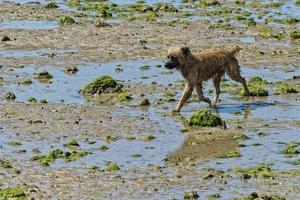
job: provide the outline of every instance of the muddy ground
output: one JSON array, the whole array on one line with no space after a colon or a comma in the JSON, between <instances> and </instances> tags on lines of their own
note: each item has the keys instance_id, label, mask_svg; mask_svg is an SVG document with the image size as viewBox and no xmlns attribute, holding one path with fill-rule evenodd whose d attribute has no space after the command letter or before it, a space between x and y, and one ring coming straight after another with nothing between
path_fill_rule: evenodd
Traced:
<instances>
[{"instance_id":1,"label":"muddy ground","mask_svg":"<svg viewBox=\"0 0 300 200\"><path fill-rule=\"evenodd\" d=\"M131 4L140 5L135 2L116 2L118 6L110 7L103 12L103 4L81 0L79 4L62 1L57 1L58 8L46 8L48 2L2 1L0 5L0 192L0 198L33 199L183 199L193 191L202 199L256 198L254 192L264 199L300 199L300 142L299 138L300 110L299 100L300 82L299 56L300 50L299 14L300 9L294 0L272 4L268 1L219 1L205 1L190 3L175 2L157 10L155 1L147 1L133 10L128 10ZM238 57L243 75L249 82L251 91L259 87L267 90L269 96L245 98L241 94L241 87L225 77L222 83L221 100L217 108L209 108L194 95L178 115L171 112L179 98L183 88L182 78L178 72L165 69L164 65L167 49L172 46L188 46L196 53L233 45L238 44L242 49ZM103 75L109 75L123 85L123 96L111 94L92 97L81 95L79 91L88 83ZM221 117L226 123L226 128L195 128L187 125L187 120L196 110L205 108ZM47 70L53 77L45 81L36 78L36 74ZM210 81L205 87L205 94L211 99L214 95ZM70 16L75 20L70 24L61 24L60 16ZM21 195L5 194L7 188L22 190ZM54 155L55 150L63 151L53 159L47 160L41 156ZM259 75L264 81L252 84L250 78ZM65 72L68 67L76 67L78 72ZM147 98L151 105L140 105Z\"/></svg>"}]
</instances>

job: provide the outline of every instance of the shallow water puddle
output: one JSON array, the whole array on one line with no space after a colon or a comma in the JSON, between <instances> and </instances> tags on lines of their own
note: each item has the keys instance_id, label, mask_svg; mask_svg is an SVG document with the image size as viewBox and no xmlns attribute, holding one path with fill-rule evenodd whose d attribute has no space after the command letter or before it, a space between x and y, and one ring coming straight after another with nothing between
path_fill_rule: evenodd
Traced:
<instances>
[{"instance_id":1,"label":"shallow water puddle","mask_svg":"<svg viewBox=\"0 0 300 200\"><path fill-rule=\"evenodd\" d=\"M237 126L230 120L245 120L249 125L249 130L245 134L251 139L241 142L247 146L240 149L242 157L238 158L223 159L216 164L210 162L202 165L224 169L228 169L234 166L245 165L254 165L263 162L273 163L275 167L281 166L285 169L295 168L294 166L288 163L289 159L283 156L280 152L284 145L277 143L290 141L299 139L298 128L290 126L281 122L283 120L293 120L299 119L298 112L300 108L296 100L290 100L284 97L271 95L271 97L263 98L254 98L244 102L237 101L233 99L231 94L225 93L221 93L221 101L217 109L213 109L213 112L217 112L228 124L229 128ZM162 66L164 63L154 60L135 60L131 61L121 61L101 64L89 63L84 63L78 66L79 71L74 75L66 74L63 70L46 66L43 70L49 71L54 77L51 84L47 84L41 83L34 79L34 73L42 70L38 68L26 66L20 69L13 71L21 77L30 77L34 83L28 86L13 84L4 84L6 90L13 91L17 97L17 101L27 101L28 97L32 96L38 99L45 98L49 102L58 102L63 98L65 103L85 103L84 99L78 92L83 86L101 75L110 75L114 78L122 82L140 84L150 84L154 81L165 86L182 79L178 72L166 76L167 70ZM83 163L86 165L94 165L103 167L107 161L117 162L121 167L146 166L149 164L162 164L165 157L179 147L184 139L184 135L179 131L182 127L182 123L160 114L167 111L151 105L148 110L136 109L125 106L122 108L125 114L131 116L136 116L144 114L156 123L162 133L152 133L157 136L154 140L147 142L136 140L131 141L119 140L110 144L105 144L110 148L105 152L97 151L93 150L93 153L74 162L67 163L62 160L58 160L50 166L57 167L79 166ZM284 72L280 70L258 69L250 69L243 66L242 71L243 76L248 78L255 75L261 76L269 82L274 82L291 79L293 75L299 74L299 71ZM195 102L184 105L181 114L187 119L195 110L208 106L203 103ZM105 143L97 141L95 145L82 145L83 149L92 149ZM168 108L170 111L176 102L167 103ZM142 157L132 158L133 154L140 154ZM61 147L63 142L59 142L53 146ZM263 132L267 135L263 137L259 136L259 132ZM146 70L140 70L142 65L147 65ZM178 91L175 99L179 98L181 91ZM261 120L255 124L251 121L255 119ZM208 97L212 98L213 94L205 93ZM258 154L262 156L258 159L254 156ZM207 88L211 88L211 84L207 84ZM50 149L50 144L46 144L49 146L44 149ZM252 145L256 143L260 143L260 145ZM31 145L36 145L34 141Z\"/></svg>"},{"instance_id":2,"label":"shallow water puddle","mask_svg":"<svg viewBox=\"0 0 300 200\"><path fill-rule=\"evenodd\" d=\"M14 91L17 97L17 101L27 102L28 97L32 96L38 99L45 98L49 102L58 102L63 99L67 103L84 103L84 97L77 92L82 88L82 87L96 78L103 75L109 75L118 80L125 83L146 84L148 85L154 82L158 84L167 85L183 79L177 71L172 71L168 70L163 67L164 63L160 61L146 60L135 60L131 61L122 61L99 64L84 63L78 66L79 71L73 75L69 75L63 72L63 70L57 69L50 67L46 67L42 70L31 66L26 66L22 69L18 69L14 72L23 77L31 78L33 80L33 84L29 85L3 85L8 90ZM248 78L251 76L258 75L271 82L286 80L291 78L295 75L299 75L299 70L284 72L279 70L259 69L253 69L242 67L242 74ZM34 73L40 72L46 70L54 77L51 84L47 84L41 83L34 79ZM150 66L145 70L141 70L141 66ZM179 99L181 91L177 94ZM40 54L43 52L34 52ZM16 51L14 55L18 54Z\"/></svg>"},{"instance_id":3,"label":"shallow water puddle","mask_svg":"<svg viewBox=\"0 0 300 200\"><path fill-rule=\"evenodd\" d=\"M77 160L70 162L66 162L62 159L57 159L52 163L50 163L50 167L56 168L89 166L96 166L105 170L105 164L108 162L115 162L123 169L133 167L146 167L150 164L154 164L158 165L163 164L165 156L173 151L181 143L183 135L173 134L166 134L158 137L150 142L135 140L131 141L123 140L119 140L109 144L102 141L98 141L94 144L90 144L77 140L80 144L80 148L71 148L71 149L64 147L64 144L68 142L68 140L59 140L50 144L48 141L21 141L22 145L14 147L9 145L9 142L16 141L16 137L11 134L9 137L5 134L0 136L1 146L0 157L8 157L12 160L22 160L22 162L29 162L30 158L37 155L45 155L54 150L59 149L65 152L68 151L70 152L74 150L86 151L90 153L90 154ZM101 145L107 146L108 150L104 151L98 150ZM34 148L41 150L41 153L33 153ZM30 161L35 165L40 165L38 161ZM27 152L21 153L17 152L24 149Z\"/></svg>"},{"instance_id":4,"label":"shallow water puddle","mask_svg":"<svg viewBox=\"0 0 300 200\"><path fill-rule=\"evenodd\" d=\"M8 21L0 22L0 30L3 29L24 29L28 30L41 29L54 29L59 27L59 25L57 21L44 21L26 20L17 20L13 21Z\"/></svg>"},{"instance_id":5,"label":"shallow water puddle","mask_svg":"<svg viewBox=\"0 0 300 200\"><path fill-rule=\"evenodd\" d=\"M60 56L64 54L65 53L71 53L75 52L74 50L56 49L50 49L44 48L46 49L28 50L16 50L4 49L0 49L0 56L3 57L24 58L22 57L39 57L37 56L46 57L53 57L58 55Z\"/></svg>"}]
</instances>

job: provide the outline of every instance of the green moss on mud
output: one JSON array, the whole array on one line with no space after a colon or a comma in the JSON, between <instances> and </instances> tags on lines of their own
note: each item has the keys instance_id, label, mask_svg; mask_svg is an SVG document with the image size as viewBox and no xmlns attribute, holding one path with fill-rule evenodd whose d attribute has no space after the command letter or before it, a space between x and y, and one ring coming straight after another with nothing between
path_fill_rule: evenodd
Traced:
<instances>
[{"instance_id":1,"label":"green moss on mud","mask_svg":"<svg viewBox=\"0 0 300 200\"><path fill-rule=\"evenodd\" d=\"M60 16L58 20L60 25L62 26L71 25L75 23L75 21L72 17L68 16Z\"/></svg>"},{"instance_id":2,"label":"green moss on mud","mask_svg":"<svg viewBox=\"0 0 300 200\"><path fill-rule=\"evenodd\" d=\"M239 152L235 151L231 151L227 153L222 155L217 156L217 158L234 158L241 157L241 154Z\"/></svg>"},{"instance_id":3,"label":"green moss on mud","mask_svg":"<svg viewBox=\"0 0 300 200\"><path fill-rule=\"evenodd\" d=\"M289 142L284 148L281 152L286 155L291 156L295 155L300 153L298 149L297 149L300 145L300 143L295 142L291 141L293 142Z\"/></svg>"},{"instance_id":4,"label":"green moss on mud","mask_svg":"<svg viewBox=\"0 0 300 200\"><path fill-rule=\"evenodd\" d=\"M30 78L26 78L26 79L21 80L17 83L21 84L28 85L32 84L32 80Z\"/></svg>"},{"instance_id":5,"label":"green moss on mud","mask_svg":"<svg viewBox=\"0 0 300 200\"><path fill-rule=\"evenodd\" d=\"M234 198L231 200L285 200L286 198L282 196L276 195L264 195L260 196L255 192L254 192L249 195L242 197L238 198Z\"/></svg>"},{"instance_id":6,"label":"green moss on mud","mask_svg":"<svg viewBox=\"0 0 300 200\"><path fill-rule=\"evenodd\" d=\"M192 191L188 192L185 192L184 195L183 199L186 200L193 200L198 199L199 195L196 193L198 192Z\"/></svg>"},{"instance_id":7,"label":"green moss on mud","mask_svg":"<svg viewBox=\"0 0 300 200\"><path fill-rule=\"evenodd\" d=\"M12 169L13 167L10 162L6 160L0 159L0 167L6 169Z\"/></svg>"},{"instance_id":8,"label":"green moss on mud","mask_svg":"<svg viewBox=\"0 0 300 200\"><path fill-rule=\"evenodd\" d=\"M249 139L249 137L244 134L238 133L236 135L235 133L232 137L233 140L237 140L242 141Z\"/></svg>"},{"instance_id":9,"label":"green moss on mud","mask_svg":"<svg viewBox=\"0 0 300 200\"><path fill-rule=\"evenodd\" d=\"M268 84L268 81L264 80L262 77L258 76L253 76L249 79L248 84L251 85L259 85Z\"/></svg>"},{"instance_id":10,"label":"green moss on mud","mask_svg":"<svg viewBox=\"0 0 300 200\"><path fill-rule=\"evenodd\" d=\"M282 83L284 84L280 84L277 88L274 94L277 95L283 94L294 93L298 93L298 91L297 91L295 86L291 84L287 83Z\"/></svg>"},{"instance_id":11,"label":"green moss on mud","mask_svg":"<svg viewBox=\"0 0 300 200\"><path fill-rule=\"evenodd\" d=\"M44 7L47 9L53 9L58 8L58 4L57 6L56 2L51 2L47 3Z\"/></svg>"},{"instance_id":12,"label":"green moss on mud","mask_svg":"<svg viewBox=\"0 0 300 200\"><path fill-rule=\"evenodd\" d=\"M22 188L18 187L14 187L16 188L10 188L0 189L0 199L7 200L16 200L29 199Z\"/></svg>"},{"instance_id":13,"label":"green moss on mud","mask_svg":"<svg viewBox=\"0 0 300 200\"><path fill-rule=\"evenodd\" d=\"M47 82L54 77L47 71L43 71L43 72L38 73L35 75L35 79L36 79L43 82Z\"/></svg>"},{"instance_id":14,"label":"green moss on mud","mask_svg":"<svg viewBox=\"0 0 300 200\"><path fill-rule=\"evenodd\" d=\"M35 98L31 96L29 97L28 98L28 102L32 103L36 103L37 102L36 98Z\"/></svg>"},{"instance_id":15,"label":"green moss on mud","mask_svg":"<svg viewBox=\"0 0 300 200\"><path fill-rule=\"evenodd\" d=\"M119 93L117 98L118 98L119 101L129 101L133 99L132 95L126 92L122 92L120 93Z\"/></svg>"},{"instance_id":16,"label":"green moss on mud","mask_svg":"<svg viewBox=\"0 0 300 200\"><path fill-rule=\"evenodd\" d=\"M112 162L108 162L106 166L106 170L108 171L112 171L111 172L113 171L117 171L121 169L119 167L116 163Z\"/></svg>"},{"instance_id":17,"label":"green moss on mud","mask_svg":"<svg viewBox=\"0 0 300 200\"><path fill-rule=\"evenodd\" d=\"M98 149L101 151L107 151L109 148L105 145L101 145Z\"/></svg>"},{"instance_id":18,"label":"green moss on mud","mask_svg":"<svg viewBox=\"0 0 300 200\"><path fill-rule=\"evenodd\" d=\"M71 140L65 144L63 145L66 147L72 148L77 147L79 147L80 146L78 142L75 140Z\"/></svg>"},{"instance_id":19,"label":"green moss on mud","mask_svg":"<svg viewBox=\"0 0 300 200\"><path fill-rule=\"evenodd\" d=\"M139 68L141 71L145 71L150 69L151 67L147 65L144 65Z\"/></svg>"},{"instance_id":20,"label":"green moss on mud","mask_svg":"<svg viewBox=\"0 0 300 200\"><path fill-rule=\"evenodd\" d=\"M57 159L61 159L60 158L65 160L65 162L69 162L77 160L88 155L89 153L90 152L82 151L78 150L70 152L63 152L63 151L59 149L55 149L57 150L54 150L45 155L40 155L34 156L29 160L34 161L39 161L41 165L46 166L48 166Z\"/></svg>"},{"instance_id":21,"label":"green moss on mud","mask_svg":"<svg viewBox=\"0 0 300 200\"><path fill-rule=\"evenodd\" d=\"M268 90L265 89L260 86L257 85L253 86L255 85L249 87L250 91L250 95L253 96L260 96L258 97L268 96L269 94Z\"/></svg>"},{"instance_id":22,"label":"green moss on mud","mask_svg":"<svg viewBox=\"0 0 300 200\"><path fill-rule=\"evenodd\" d=\"M240 167L233 168L233 172L238 173L236 174L244 175L251 178L251 177L258 178L270 178L275 176L276 175L268 165L261 164L254 167L244 168L238 168Z\"/></svg>"},{"instance_id":23,"label":"green moss on mud","mask_svg":"<svg viewBox=\"0 0 300 200\"><path fill-rule=\"evenodd\" d=\"M85 151L74 151L70 152L65 152L64 157L65 162L68 162L75 161L81 158L82 157L84 157L88 155L89 154L90 154L89 152Z\"/></svg>"},{"instance_id":24,"label":"green moss on mud","mask_svg":"<svg viewBox=\"0 0 300 200\"><path fill-rule=\"evenodd\" d=\"M220 117L216 115L211 113L212 112L206 109L202 109L197 111L188 119L188 125L191 126L211 127L219 126L223 126L223 122L221 118Z\"/></svg>"},{"instance_id":25,"label":"green moss on mud","mask_svg":"<svg viewBox=\"0 0 300 200\"><path fill-rule=\"evenodd\" d=\"M15 141L10 141L8 144L11 146L20 146L23 144L21 142Z\"/></svg>"},{"instance_id":26,"label":"green moss on mud","mask_svg":"<svg viewBox=\"0 0 300 200\"><path fill-rule=\"evenodd\" d=\"M106 75L104 76L99 77L90 83L80 90L80 93L84 95L88 94L92 95L97 94L107 93L116 92L120 92L122 87L122 86L117 83L112 77Z\"/></svg>"},{"instance_id":27,"label":"green moss on mud","mask_svg":"<svg viewBox=\"0 0 300 200\"><path fill-rule=\"evenodd\" d=\"M290 33L290 38L293 40L299 40L300 38L300 30L296 30Z\"/></svg>"}]
</instances>

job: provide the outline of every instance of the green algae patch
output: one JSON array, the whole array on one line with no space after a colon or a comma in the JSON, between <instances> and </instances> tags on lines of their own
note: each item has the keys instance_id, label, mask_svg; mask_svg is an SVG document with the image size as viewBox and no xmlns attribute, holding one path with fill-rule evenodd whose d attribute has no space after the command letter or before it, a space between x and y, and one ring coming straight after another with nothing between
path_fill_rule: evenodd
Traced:
<instances>
[{"instance_id":1,"label":"green algae patch","mask_svg":"<svg viewBox=\"0 0 300 200\"><path fill-rule=\"evenodd\" d=\"M186 200L195 200L199 198L199 195L196 193L198 192L192 191L188 192L184 192L184 196L183 199Z\"/></svg>"},{"instance_id":2,"label":"green algae patch","mask_svg":"<svg viewBox=\"0 0 300 200\"><path fill-rule=\"evenodd\" d=\"M262 77L258 76L253 76L249 79L248 83L249 85L253 85L256 84L257 85L268 84L268 81L264 80Z\"/></svg>"},{"instance_id":3,"label":"green algae patch","mask_svg":"<svg viewBox=\"0 0 300 200\"><path fill-rule=\"evenodd\" d=\"M297 30L290 32L289 37L290 35L291 40L299 40L300 38L300 30Z\"/></svg>"},{"instance_id":4,"label":"green algae patch","mask_svg":"<svg viewBox=\"0 0 300 200\"><path fill-rule=\"evenodd\" d=\"M18 187L14 188L10 188L0 189L0 199L6 200L13 199L18 200L25 199L29 199L22 188Z\"/></svg>"},{"instance_id":5,"label":"green algae patch","mask_svg":"<svg viewBox=\"0 0 300 200\"><path fill-rule=\"evenodd\" d=\"M29 78L21 80L18 82L20 84L29 85L33 83L31 79Z\"/></svg>"},{"instance_id":6,"label":"green algae patch","mask_svg":"<svg viewBox=\"0 0 300 200\"><path fill-rule=\"evenodd\" d=\"M109 148L105 145L101 145L98 149L101 151L107 151Z\"/></svg>"},{"instance_id":7,"label":"green algae patch","mask_svg":"<svg viewBox=\"0 0 300 200\"><path fill-rule=\"evenodd\" d=\"M129 101L133 99L131 94L130 94L126 92L122 92L120 93L119 93L117 97L119 101Z\"/></svg>"},{"instance_id":8,"label":"green algae patch","mask_svg":"<svg viewBox=\"0 0 300 200\"><path fill-rule=\"evenodd\" d=\"M119 166L115 163L113 162L109 162L108 164L107 162L106 169L106 170L112 172L112 171L116 171L120 170Z\"/></svg>"},{"instance_id":9,"label":"green algae patch","mask_svg":"<svg viewBox=\"0 0 300 200\"><path fill-rule=\"evenodd\" d=\"M149 142L155 139L156 137L152 135L147 135L149 136L144 136L143 139L144 141Z\"/></svg>"},{"instance_id":10,"label":"green algae patch","mask_svg":"<svg viewBox=\"0 0 300 200\"><path fill-rule=\"evenodd\" d=\"M48 103L46 99L42 99L41 98L40 103L45 104L47 104Z\"/></svg>"},{"instance_id":11,"label":"green algae patch","mask_svg":"<svg viewBox=\"0 0 300 200\"><path fill-rule=\"evenodd\" d=\"M39 161L42 166L49 166L51 162L52 163L57 159L63 159L66 161L64 162L69 162L77 160L88 155L90 153L85 151L80 151L64 152L62 150L58 149L55 150L54 150L45 155L40 155L34 156L29 160L32 161Z\"/></svg>"},{"instance_id":12,"label":"green algae patch","mask_svg":"<svg viewBox=\"0 0 300 200\"><path fill-rule=\"evenodd\" d=\"M242 141L247 140L250 138L244 134L238 133L236 135L235 133L232 137L233 140L237 140Z\"/></svg>"},{"instance_id":13,"label":"green algae patch","mask_svg":"<svg viewBox=\"0 0 300 200\"><path fill-rule=\"evenodd\" d=\"M9 101L12 101L16 99L16 97L14 93L10 92L9 92L5 94L4 98Z\"/></svg>"},{"instance_id":14,"label":"green algae patch","mask_svg":"<svg viewBox=\"0 0 300 200\"><path fill-rule=\"evenodd\" d=\"M144 65L139 68L141 71L145 71L150 69L151 67L147 65Z\"/></svg>"},{"instance_id":15,"label":"green algae patch","mask_svg":"<svg viewBox=\"0 0 300 200\"><path fill-rule=\"evenodd\" d=\"M80 93L83 95L88 95L86 94L93 95L98 94L98 95L107 93L120 92L122 87L122 86L115 81L112 77L105 75L106 76L101 76L97 78L93 81L80 90Z\"/></svg>"},{"instance_id":16,"label":"green algae patch","mask_svg":"<svg viewBox=\"0 0 300 200\"><path fill-rule=\"evenodd\" d=\"M89 152L85 151L74 151L70 152L65 152L64 157L65 162L68 162L75 161L81 158L82 157L84 157L88 155L89 154L90 154Z\"/></svg>"},{"instance_id":17,"label":"green algae patch","mask_svg":"<svg viewBox=\"0 0 300 200\"><path fill-rule=\"evenodd\" d=\"M13 146L20 146L23 144L21 142L15 141L10 141L8 144L8 145Z\"/></svg>"},{"instance_id":18,"label":"green algae patch","mask_svg":"<svg viewBox=\"0 0 300 200\"><path fill-rule=\"evenodd\" d=\"M254 192L249 195L242 197L234 198L231 200L285 200L287 199L283 196L275 195L263 195L261 196L259 195L255 192Z\"/></svg>"},{"instance_id":19,"label":"green algae patch","mask_svg":"<svg viewBox=\"0 0 300 200\"><path fill-rule=\"evenodd\" d=\"M295 86L291 84L285 83L284 84L280 84L277 88L274 94L277 95L283 94L294 93L298 93L298 91L297 91Z\"/></svg>"},{"instance_id":20,"label":"green algae patch","mask_svg":"<svg viewBox=\"0 0 300 200\"><path fill-rule=\"evenodd\" d=\"M60 25L62 26L71 25L75 23L75 21L72 17L68 16L60 16L58 20Z\"/></svg>"},{"instance_id":21,"label":"green algae patch","mask_svg":"<svg viewBox=\"0 0 300 200\"><path fill-rule=\"evenodd\" d=\"M28 102L32 103L36 103L37 102L36 98L35 98L31 96L29 97L28 98Z\"/></svg>"},{"instance_id":22,"label":"green algae patch","mask_svg":"<svg viewBox=\"0 0 300 200\"><path fill-rule=\"evenodd\" d=\"M223 126L223 122L221 118L220 117L216 115L211 113L212 112L206 109L202 109L197 111L188 119L188 125L191 126L209 127L222 126Z\"/></svg>"},{"instance_id":23,"label":"green algae patch","mask_svg":"<svg viewBox=\"0 0 300 200\"><path fill-rule=\"evenodd\" d=\"M297 165L296 166L300 165L300 159L290 162L289 163L293 165Z\"/></svg>"},{"instance_id":24,"label":"green algae patch","mask_svg":"<svg viewBox=\"0 0 300 200\"><path fill-rule=\"evenodd\" d=\"M254 167L244 168L238 168L240 167L233 168L233 172L234 172L240 175L249 177L250 179L251 177L258 178L270 178L275 176L276 175L272 170L270 167L270 166L262 164L263 165L258 165Z\"/></svg>"},{"instance_id":25,"label":"green algae patch","mask_svg":"<svg viewBox=\"0 0 300 200\"><path fill-rule=\"evenodd\" d=\"M289 142L284 148L281 152L286 155L291 156L296 155L300 153L298 149L297 149L300 145L300 143L295 142L291 141L293 142Z\"/></svg>"},{"instance_id":26,"label":"green algae patch","mask_svg":"<svg viewBox=\"0 0 300 200\"><path fill-rule=\"evenodd\" d=\"M268 90L265 89L260 86L256 85L254 86L249 86L250 94L252 96L257 96L259 97L268 96L269 94Z\"/></svg>"},{"instance_id":27,"label":"green algae patch","mask_svg":"<svg viewBox=\"0 0 300 200\"><path fill-rule=\"evenodd\" d=\"M49 82L53 77L48 71L45 71L35 74L35 77L34 78L41 82Z\"/></svg>"},{"instance_id":28,"label":"green algae patch","mask_svg":"<svg viewBox=\"0 0 300 200\"><path fill-rule=\"evenodd\" d=\"M97 12L100 18L101 17L105 18L112 17L112 14L111 9L108 5L104 4L102 4L99 8L98 6Z\"/></svg>"},{"instance_id":29,"label":"green algae patch","mask_svg":"<svg viewBox=\"0 0 300 200\"><path fill-rule=\"evenodd\" d=\"M65 144L63 145L66 147L72 148L77 147L79 147L80 146L78 142L75 140L71 140Z\"/></svg>"},{"instance_id":30,"label":"green algae patch","mask_svg":"<svg viewBox=\"0 0 300 200\"><path fill-rule=\"evenodd\" d=\"M58 8L58 4L57 6L56 2L51 2L47 3L44 7L47 9L53 9Z\"/></svg>"},{"instance_id":31,"label":"green algae patch","mask_svg":"<svg viewBox=\"0 0 300 200\"><path fill-rule=\"evenodd\" d=\"M217 158L234 158L241 157L241 154L239 152L235 151L229 151L228 153L221 155L217 156Z\"/></svg>"},{"instance_id":32,"label":"green algae patch","mask_svg":"<svg viewBox=\"0 0 300 200\"><path fill-rule=\"evenodd\" d=\"M6 169L12 169L13 167L10 163L10 162L6 160L0 159L0 167Z\"/></svg>"},{"instance_id":33,"label":"green algae patch","mask_svg":"<svg viewBox=\"0 0 300 200\"><path fill-rule=\"evenodd\" d=\"M63 158L64 154L64 152L62 150L56 149L45 155L40 155L34 156L29 160L34 161L39 161L41 165L46 166L48 166L57 159L59 158Z\"/></svg>"}]
</instances>

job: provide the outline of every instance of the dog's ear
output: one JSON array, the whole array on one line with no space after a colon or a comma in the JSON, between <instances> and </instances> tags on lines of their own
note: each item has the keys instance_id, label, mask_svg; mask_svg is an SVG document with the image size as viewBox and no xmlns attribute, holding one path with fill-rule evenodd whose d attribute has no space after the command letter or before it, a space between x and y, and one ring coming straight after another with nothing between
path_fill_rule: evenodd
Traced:
<instances>
[{"instance_id":1,"label":"dog's ear","mask_svg":"<svg viewBox=\"0 0 300 200\"><path fill-rule=\"evenodd\" d=\"M186 57L190 54L191 54L191 52L189 48L190 47L181 47L182 54Z\"/></svg>"}]
</instances>

